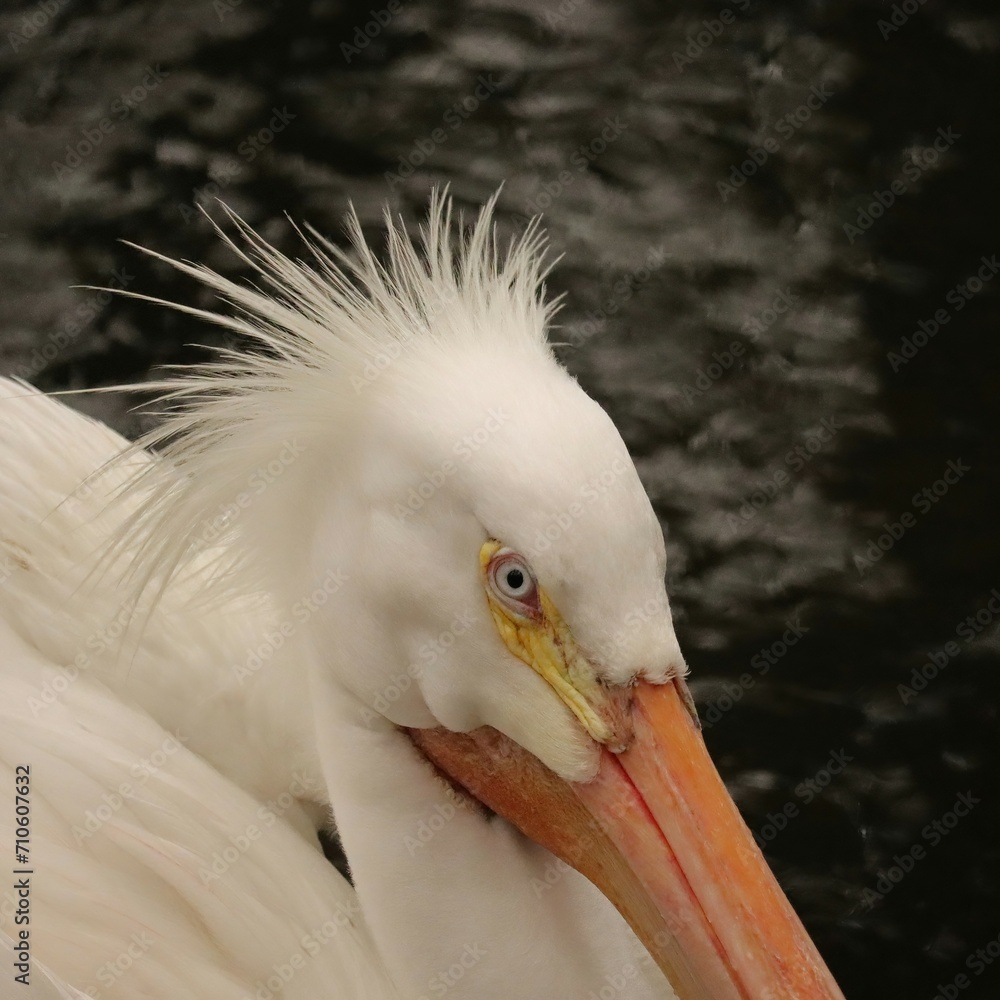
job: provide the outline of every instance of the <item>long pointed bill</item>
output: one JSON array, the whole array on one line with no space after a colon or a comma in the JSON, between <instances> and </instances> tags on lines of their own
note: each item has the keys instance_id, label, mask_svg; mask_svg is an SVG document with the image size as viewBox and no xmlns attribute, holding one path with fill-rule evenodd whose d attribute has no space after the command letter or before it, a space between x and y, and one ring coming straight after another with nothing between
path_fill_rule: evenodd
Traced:
<instances>
[{"instance_id":1,"label":"long pointed bill","mask_svg":"<svg viewBox=\"0 0 1000 1000\"><path fill-rule=\"evenodd\" d=\"M490 728L459 735L445 730L410 730L412 740L432 762L470 793L594 882L620 911L665 974L681 1000L843 1000L843 996L773 876L711 762L681 681L662 685L638 684L631 703L636 740L619 756L604 749L598 777L584 784L569 784L512 741Z\"/></svg>"}]
</instances>

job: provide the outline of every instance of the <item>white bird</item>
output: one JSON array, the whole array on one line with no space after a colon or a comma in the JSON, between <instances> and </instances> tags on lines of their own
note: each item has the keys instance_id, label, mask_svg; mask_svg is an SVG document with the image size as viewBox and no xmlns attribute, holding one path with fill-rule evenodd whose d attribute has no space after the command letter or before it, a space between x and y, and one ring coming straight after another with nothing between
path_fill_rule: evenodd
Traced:
<instances>
[{"instance_id":1,"label":"white bird","mask_svg":"<svg viewBox=\"0 0 1000 1000\"><path fill-rule=\"evenodd\" d=\"M689 1000L828 1000L842 995L768 869L706 754L683 679L686 671L668 612L663 534L614 425L555 360L547 344L541 237L534 226L503 255L497 249L490 201L456 253L449 200L435 196L419 254L388 216L388 264L379 264L352 217L353 258L310 231L314 267L284 257L233 216L248 249L229 243L273 287L270 296L190 264L168 262L212 287L237 310L235 317L175 307L233 330L259 346L159 383L171 412L141 450L124 450L113 434L18 386L0 408L0 457L12 473L0 499L8 572L0 621L4 768L32 765L32 961L54 982L111 996L469 998L671 997ZM314 834L332 811L356 888L323 862ZM305 940L328 923L340 931L312 955ZM20 924L0 905L1 926L17 946ZM0 825L0 848L11 857L13 832ZM129 938L145 922L154 944Z\"/></svg>"}]
</instances>

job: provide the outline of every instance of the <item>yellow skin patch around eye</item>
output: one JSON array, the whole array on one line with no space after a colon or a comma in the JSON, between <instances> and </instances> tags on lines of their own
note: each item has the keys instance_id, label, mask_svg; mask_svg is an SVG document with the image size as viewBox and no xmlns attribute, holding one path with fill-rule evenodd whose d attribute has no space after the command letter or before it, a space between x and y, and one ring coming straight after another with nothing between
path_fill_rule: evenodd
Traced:
<instances>
[{"instance_id":1,"label":"yellow skin patch around eye","mask_svg":"<svg viewBox=\"0 0 1000 1000\"><path fill-rule=\"evenodd\" d=\"M628 688L613 690L601 683L592 665L576 644L568 626L542 587L538 586L539 601L542 613L540 617L523 616L510 609L492 593L488 578L488 567L493 556L504 547L499 541L489 539L480 550L480 562L486 596L495 625L507 648L519 659L540 674L573 713L593 739L617 753L627 749L633 738L629 707Z\"/></svg>"}]
</instances>

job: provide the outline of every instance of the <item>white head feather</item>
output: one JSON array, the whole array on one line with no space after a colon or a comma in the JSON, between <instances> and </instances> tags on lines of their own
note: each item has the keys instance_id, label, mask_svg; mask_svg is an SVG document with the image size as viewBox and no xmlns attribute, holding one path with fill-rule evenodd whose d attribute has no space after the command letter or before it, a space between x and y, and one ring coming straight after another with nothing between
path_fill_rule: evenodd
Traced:
<instances>
[{"instance_id":1,"label":"white head feather","mask_svg":"<svg viewBox=\"0 0 1000 1000\"><path fill-rule=\"evenodd\" d=\"M315 259L314 268L280 254L232 214L247 248L225 241L273 287L268 294L230 281L201 266L166 261L205 283L242 313L235 317L164 303L245 336L257 352L223 351L223 359L141 387L162 390L172 406L166 419L139 446L159 448L170 461L145 470L155 481L121 541L143 543L136 570L143 582L171 576L207 538L222 538L243 572L258 570L255 583L290 600L304 591L302 573L317 560L315 533L345 498L365 500L371 513L392 514L381 535L431 522L443 533L459 505L481 528L527 554L563 609L576 611L572 625L580 644L600 660L609 680L620 682L657 662L682 663L673 639L662 585L665 559L662 535L628 454L612 422L556 361L545 337L555 306L544 302L544 237L535 222L503 253L498 251L491 198L456 253L450 198L435 193L419 253L387 212L388 260L381 264L365 242L356 214L347 219L354 257L311 230L303 238ZM318 570L347 564L330 550ZM232 583L230 564L217 577Z\"/></svg>"}]
</instances>

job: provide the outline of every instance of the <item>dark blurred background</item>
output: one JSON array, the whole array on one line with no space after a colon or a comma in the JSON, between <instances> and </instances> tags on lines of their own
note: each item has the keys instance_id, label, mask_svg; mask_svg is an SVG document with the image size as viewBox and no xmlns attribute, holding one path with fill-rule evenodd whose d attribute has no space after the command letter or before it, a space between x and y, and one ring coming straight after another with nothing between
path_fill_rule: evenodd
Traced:
<instances>
[{"instance_id":1,"label":"dark blurred background","mask_svg":"<svg viewBox=\"0 0 1000 1000\"><path fill-rule=\"evenodd\" d=\"M563 361L619 424L668 533L671 596L711 749L764 850L850 999L1000 996L996 778L1000 600L996 512L998 383L1000 14L982 2L544 0L341 2L7 0L0 16L0 170L0 371L54 391L143 379L154 365L199 360L221 334L164 309L71 286L110 286L210 306L206 291L118 242L122 238L238 276L243 273L197 209L221 198L285 251L299 254L286 212L338 240L349 199L377 242L383 203L416 222L434 185L445 183L470 211L501 185L501 226L511 234L542 209L558 263L549 290L568 293L555 336ZM134 434L130 395L73 396L72 404Z\"/></svg>"}]
</instances>

